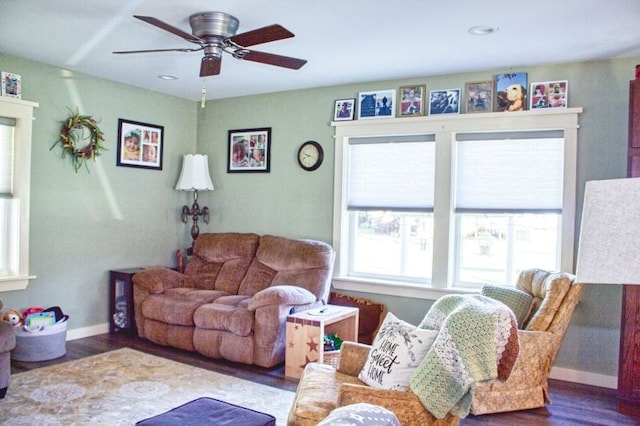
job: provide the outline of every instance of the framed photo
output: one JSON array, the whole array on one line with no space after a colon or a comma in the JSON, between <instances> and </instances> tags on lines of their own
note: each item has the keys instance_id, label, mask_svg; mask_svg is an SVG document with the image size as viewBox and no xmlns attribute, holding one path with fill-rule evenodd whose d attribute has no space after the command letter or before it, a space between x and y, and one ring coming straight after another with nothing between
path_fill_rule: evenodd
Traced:
<instances>
[{"instance_id":1,"label":"framed photo","mask_svg":"<svg viewBox=\"0 0 640 426\"><path fill-rule=\"evenodd\" d=\"M394 104L396 91L392 88L387 90L367 92L360 92L358 98L359 102L358 109L358 119L389 118L393 118L395 115L395 108Z\"/></svg>"},{"instance_id":2,"label":"framed photo","mask_svg":"<svg viewBox=\"0 0 640 426\"><path fill-rule=\"evenodd\" d=\"M468 82L466 85L466 113L490 112L493 111L494 87L493 81L480 81L478 82Z\"/></svg>"},{"instance_id":3,"label":"framed photo","mask_svg":"<svg viewBox=\"0 0 640 426\"><path fill-rule=\"evenodd\" d=\"M527 72L519 72L521 73L500 74L496 76L496 111L501 112L505 111L507 112L524 111L527 106Z\"/></svg>"},{"instance_id":4,"label":"framed photo","mask_svg":"<svg viewBox=\"0 0 640 426\"><path fill-rule=\"evenodd\" d=\"M424 104L426 92L426 85L417 85L413 86L403 86L399 88L398 111L398 117L421 116L425 115L424 108Z\"/></svg>"},{"instance_id":5,"label":"framed photo","mask_svg":"<svg viewBox=\"0 0 640 426\"><path fill-rule=\"evenodd\" d=\"M445 90L436 90L430 91L429 100L429 115L448 114L460 114L460 99L461 89L447 89Z\"/></svg>"},{"instance_id":6,"label":"framed photo","mask_svg":"<svg viewBox=\"0 0 640 426\"><path fill-rule=\"evenodd\" d=\"M228 135L228 162L227 173L233 173L256 172L270 172L271 128L256 128L254 129L229 130Z\"/></svg>"},{"instance_id":7,"label":"framed photo","mask_svg":"<svg viewBox=\"0 0 640 426\"><path fill-rule=\"evenodd\" d=\"M0 75L1 77L1 95L4 96L11 97L19 99L21 98L21 77L20 75L2 71Z\"/></svg>"},{"instance_id":8,"label":"framed photo","mask_svg":"<svg viewBox=\"0 0 640 426\"><path fill-rule=\"evenodd\" d=\"M340 121L353 120L354 116L355 106L355 101L354 97L349 99L340 99L335 101L334 114L333 121Z\"/></svg>"},{"instance_id":9,"label":"framed photo","mask_svg":"<svg viewBox=\"0 0 640 426\"><path fill-rule=\"evenodd\" d=\"M164 142L164 127L157 125L122 119L118 119L118 128L117 166L146 168L157 170L162 170L162 165Z\"/></svg>"},{"instance_id":10,"label":"framed photo","mask_svg":"<svg viewBox=\"0 0 640 426\"><path fill-rule=\"evenodd\" d=\"M558 81L536 82L531 84L530 91L530 102L529 106L531 110L535 109L550 108L566 108L568 104L568 81L566 80Z\"/></svg>"}]
</instances>

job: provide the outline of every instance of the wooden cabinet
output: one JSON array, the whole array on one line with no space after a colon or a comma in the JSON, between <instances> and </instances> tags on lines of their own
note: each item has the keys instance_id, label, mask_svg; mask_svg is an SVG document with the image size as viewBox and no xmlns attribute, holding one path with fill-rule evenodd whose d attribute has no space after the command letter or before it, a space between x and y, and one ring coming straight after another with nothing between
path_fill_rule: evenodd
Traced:
<instances>
[{"instance_id":1,"label":"wooden cabinet","mask_svg":"<svg viewBox=\"0 0 640 426\"><path fill-rule=\"evenodd\" d=\"M109 273L109 333L124 332L130 334L137 334L134 314L133 297L133 284L132 280L135 273L142 271L144 268L130 268L128 269L111 270Z\"/></svg>"},{"instance_id":2,"label":"wooden cabinet","mask_svg":"<svg viewBox=\"0 0 640 426\"><path fill-rule=\"evenodd\" d=\"M621 331L618 382L618 410L626 415L640 416L640 285L624 285L622 296ZM628 168L628 177L640 177L640 79L630 82L629 113Z\"/></svg>"}]
</instances>

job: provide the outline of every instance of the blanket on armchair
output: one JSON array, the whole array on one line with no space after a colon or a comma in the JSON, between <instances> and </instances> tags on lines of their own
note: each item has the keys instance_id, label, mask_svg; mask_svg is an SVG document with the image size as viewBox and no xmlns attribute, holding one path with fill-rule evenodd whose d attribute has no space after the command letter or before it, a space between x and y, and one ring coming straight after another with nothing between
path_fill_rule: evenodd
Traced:
<instances>
[{"instance_id":1,"label":"blanket on armchair","mask_svg":"<svg viewBox=\"0 0 640 426\"><path fill-rule=\"evenodd\" d=\"M437 300L421 322L419 328L440 330L431 348L411 377L410 388L427 410L441 420L448 413L463 418L468 416L474 387L492 383L496 380L504 381L508 378L518 356L519 348L516 319L514 313L505 305L493 299L479 295L448 295Z\"/></svg>"}]
</instances>

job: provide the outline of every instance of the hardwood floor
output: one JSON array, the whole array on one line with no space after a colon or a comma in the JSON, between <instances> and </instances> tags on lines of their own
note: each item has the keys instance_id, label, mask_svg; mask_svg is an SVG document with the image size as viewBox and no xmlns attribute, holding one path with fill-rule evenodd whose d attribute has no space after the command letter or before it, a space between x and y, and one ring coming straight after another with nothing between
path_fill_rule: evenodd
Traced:
<instances>
[{"instance_id":1,"label":"hardwood floor","mask_svg":"<svg viewBox=\"0 0 640 426\"><path fill-rule=\"evenodd\" d=\"M459 423L464 426L473 425L600 425L604 426L633 425L640 425L640 418L625 416L616 411L615 390L560 381L550 380L550 392L553 403L544 408L516 412L479 416L469 416ZM63 357L53 360L33 363L12 361L12 374L62 362L73 360L123 347L127 347L194 366L292 391L296 390L297 380L284 377L284 365L269 369L207 358L198 354L156 345L146 340L122 334L105 334L67 342L67 354Z\"/></svg>"}]
</instances>

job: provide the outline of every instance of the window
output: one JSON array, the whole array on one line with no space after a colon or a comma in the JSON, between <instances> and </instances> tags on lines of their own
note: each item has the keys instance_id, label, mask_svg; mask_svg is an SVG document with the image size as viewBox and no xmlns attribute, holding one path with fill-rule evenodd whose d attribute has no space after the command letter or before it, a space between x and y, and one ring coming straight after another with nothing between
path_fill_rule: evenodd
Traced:
<instances>
[{"instance_id":1,"label":"window","mask_svg":"<svg viewBox=\"0 0 640 426\"><path fill-rule=\"evenodd\" d=\"M334 286L339 289L428 298L438 297L444 293L478 288L485 282L513 284L518 273L524 268L538 267L572 272L573 262L578 114L581 108L560 111L531 111L515 114L493 113L334 123L336 136L336 154L334 224L334 246L337 252Z\"/></svg>"},{"instance_id":2,"label":"window","mask_svg":"<svg viewBox=\"0 0 640 426\"><path fill-rule=\"evenodd\" d=\"M455 247L456 253L454 281L456 285L473 287L483 283L515 283L518 274L525 269L535 267L557 271L560 267L559 249L563 201L564 161L564 139L562 131L539 131L541 132L486 133L476 134L462 133L456 135L454 200L455 222Z\"/></svg>"},{"instance_id":3,"label":"window","mask_svg":"<svg viewBox=\"0 0 640 426\"><path fill-rule=\"evenodd\" d=\"M38 105L34 103L9 98L0 100L0 291L6 291L26 288L29 279L34 277L29 276L29 213L30 179L31 133L33 114L33 108Z\"/></svg>"},{"instance_id":4,"label":"window","mask_svg":"<svg viewBox=\"0 0 640 426\"><path fill-rule=\"evenodd\" d=\"M363 277L372 276L387 279L431 281L431 257L427 254L432 245L428 243L432 234L435 157L435 140L433 134L409 136L354 138L349 139L347 190L347 204L349 227L349 241L348 269L350 275Z\"/></svg>"}]
</instances>

